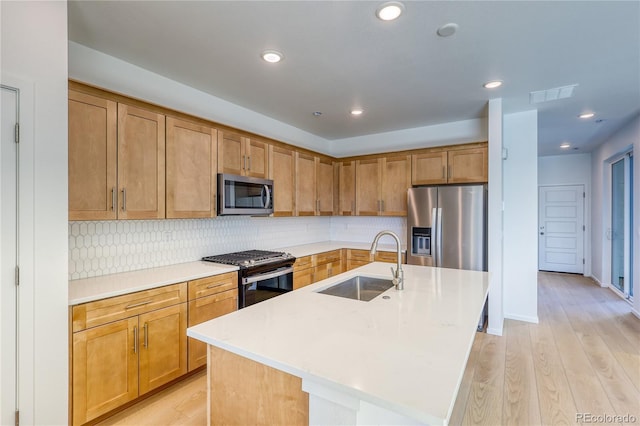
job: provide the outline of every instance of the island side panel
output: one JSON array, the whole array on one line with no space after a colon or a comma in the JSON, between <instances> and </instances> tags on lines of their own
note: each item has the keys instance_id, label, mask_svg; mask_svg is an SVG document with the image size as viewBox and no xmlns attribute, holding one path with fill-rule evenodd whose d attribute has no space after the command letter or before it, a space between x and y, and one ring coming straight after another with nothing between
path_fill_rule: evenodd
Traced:
<instances>
[{"instance_id":1,"label":"island side panel","mask_svg":"<svg viewBox=\"0 0 640 426\"><path fill-rule=\"evenodd\" d=\"M300 378L216 347L209 345L208 380L209 403L208 418L209 425L272 425L279 424L309 426L309 395L302 390L302 382Z\"/></svg>"}]
</instances>

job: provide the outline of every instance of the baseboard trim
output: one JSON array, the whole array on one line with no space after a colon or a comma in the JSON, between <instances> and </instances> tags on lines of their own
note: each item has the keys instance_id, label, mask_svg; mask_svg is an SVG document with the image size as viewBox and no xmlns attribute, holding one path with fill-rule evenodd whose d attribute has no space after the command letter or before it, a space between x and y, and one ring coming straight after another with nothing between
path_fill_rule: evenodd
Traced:
<instances>
[{"instance_id":1,"label":"baseboard trim","mask_svg":"<svg viewBox=\"0 0 640 426\"><path fill-rule=\"evenodd\" d=\"M501 328L487 328L486 332L489 334L498 336L502 336L503 334L503 329Z\"/></svg>"},{"instance_id":2,"label":"baseboard trim","mask_svg":"<svg viewBox=\"0 0 640 426\"><path fill-rule=\"evenodd\" d=\"M607 284L603 284L597 277L593 275L589 275L588 277L594 280L599 286L605 288L609 286Z\"/></svg>"},{"instance_id":3,"label":"baseboard trim","mask_svg":"<svg viewBox=\"0 0 640 426\"><path fill-rule=\"evenodd\" d=\"M526 316L514 314L505 314L505 319L509 319L538 324L539 320L538 316Z\"/></svg>"}]
</instances>

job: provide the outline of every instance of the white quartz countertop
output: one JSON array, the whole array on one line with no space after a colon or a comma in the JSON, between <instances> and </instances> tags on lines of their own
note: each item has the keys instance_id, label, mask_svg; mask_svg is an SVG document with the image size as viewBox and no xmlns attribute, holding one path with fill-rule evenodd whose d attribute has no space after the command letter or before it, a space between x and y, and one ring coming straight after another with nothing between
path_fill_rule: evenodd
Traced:
<instances>
[{"instance_id":1,"label":"white quartz countertop","mask_svg":"<svg viewBox=\"0 0 640 426\"><path fill-rule=\"evenodd\" d=\"M371 242L365 243L360 242L338 241L325 241L321 242L280 248L274 249L277 251L281 251L289 253L296 257L302 257L344 248L351 249L365 250L369 251L371 247ZM397 248L391 237L385 236L383 241L392 241L392 243L380 243L377 248L380 251L396 252ZM401 251L405 251L405 247L403 246Z\"/></svg>"},{"instance_id":2,"label":"white quartz countertop","mask_svg":"<svg viewBox=\"0 0 640 426\"><path fill-rule=\"evenodd\" d=\"M73 305L158 287L229 272L237 271L239 267L201 261L191 262L121 273L112 274L89 278L69 281L69 305Z\"/></svg>"},{"instance_id":3,"label":"white quartz countertop","mask_svg":"<svg viewBox=\"0 0 640 426\"><path fill-rule=\"evenodd\" d=\"M389 263L375 262L190 328L186 334L202 341L310 381L318 383L350 396L364 400L424 423L433 424L447 424L464 371L488 289L488 273L405 265L405 288L401 292L392 288L367 303L316 292L356 275L363 275L390 278Z\"/></svg>"}]
</instances>

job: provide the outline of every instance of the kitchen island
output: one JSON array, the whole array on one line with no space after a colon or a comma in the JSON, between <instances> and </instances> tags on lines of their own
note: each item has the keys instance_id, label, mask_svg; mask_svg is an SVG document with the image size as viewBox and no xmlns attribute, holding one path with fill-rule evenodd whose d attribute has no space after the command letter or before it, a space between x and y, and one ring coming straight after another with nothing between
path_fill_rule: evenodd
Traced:
<instances>
[{"instance_id":1,"label":"kitchen island","mask_svg":"<svg viewBox=\"0 0 640 426\"><path fill-rule=\"evenodd\" d=\"M368 302L324 294L317 292L357 275L391 279L390 264L375 262L253 306L189 328L186 334L209 344L209 424L255 422L270 423L325 424L447 424L452 410L488 290L488 273L405 265L405 288L401 292L391 288Z\"/></svg>"}]
</instances>

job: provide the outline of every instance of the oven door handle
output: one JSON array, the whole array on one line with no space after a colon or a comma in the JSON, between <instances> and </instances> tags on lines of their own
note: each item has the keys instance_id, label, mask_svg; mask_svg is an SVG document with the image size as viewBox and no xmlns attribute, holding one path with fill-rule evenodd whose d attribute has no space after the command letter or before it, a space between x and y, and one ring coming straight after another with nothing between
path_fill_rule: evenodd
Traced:
<instances>
[{"instance_id":1,"label":"oven door handle","mask_svg":"<svg viewBox=\"0 0 640 426\"><path fill-rule=\"evenodd\" d=\"M246 277L241 280L243 285L251 284L256 282L273 278L287 274L293 272L293 267L287 267L283 269L274 270L276 271L263 274Z\"/></svg>"}]
</instances>

